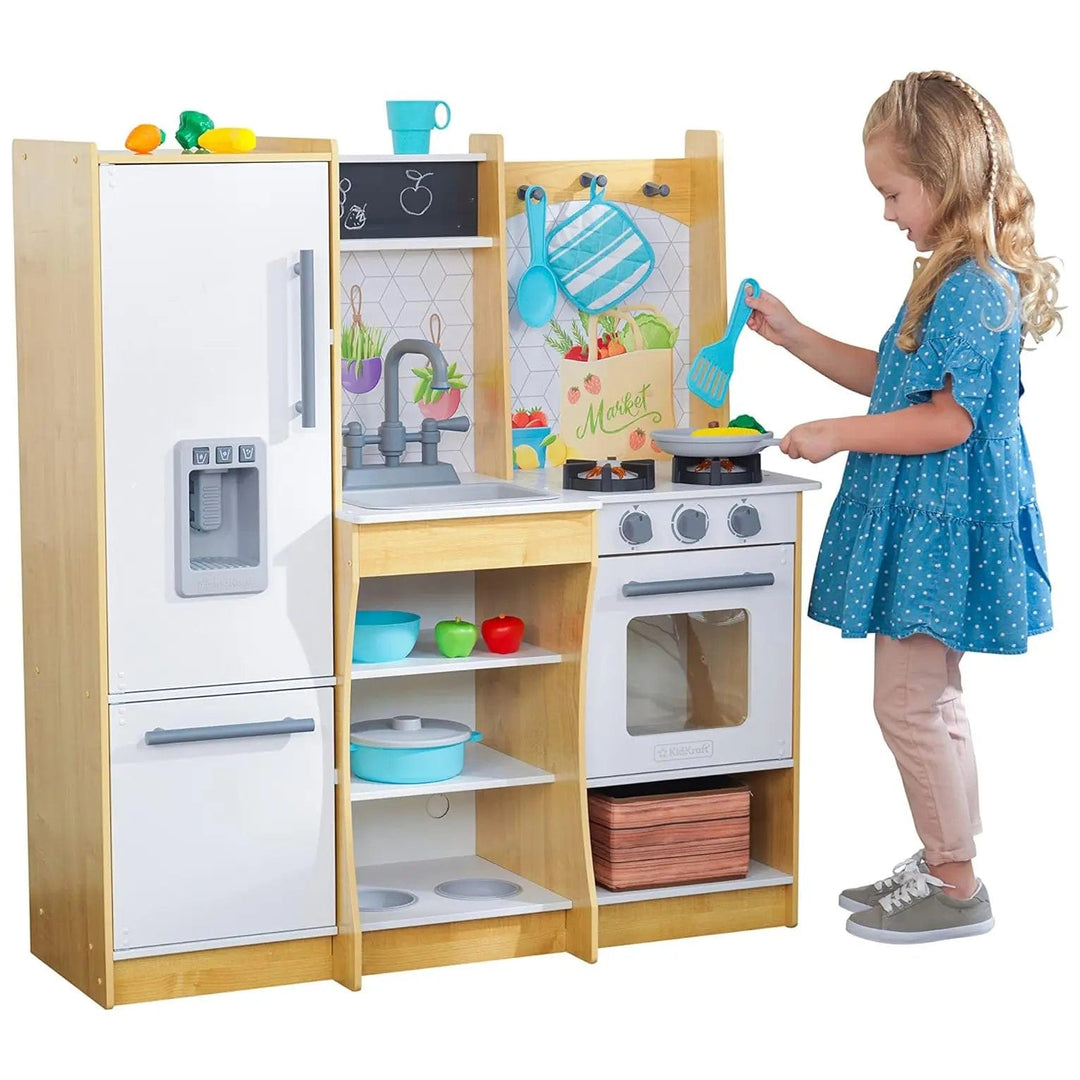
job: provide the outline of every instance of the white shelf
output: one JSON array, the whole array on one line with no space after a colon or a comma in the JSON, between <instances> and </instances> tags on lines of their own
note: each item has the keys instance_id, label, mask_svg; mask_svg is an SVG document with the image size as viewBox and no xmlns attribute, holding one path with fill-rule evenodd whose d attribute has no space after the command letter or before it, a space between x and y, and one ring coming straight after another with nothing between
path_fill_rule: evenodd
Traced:
<instances>
[{"instance_id":1,"label":"white shelf","mask_svg":"<svg viewBox=\"0 0 1080 1080\"><path fill-rule=\"evenodd\" d=\"M340 248L341 252L392 250L421 250L489 248L495 244L491 236L452 236L448 237L404 237L340 240Z\"/></svg>"},{"instance_id":2,"label":"white shelf","mask_svg":"<svg viewBox=\"0 0 1080 1080\"><path fill-rule=\"evenodd\" d=\"M486 154L467 154L437 154L415 155L392 154L384 155L339 155L339 163L375 163L398 162L402 163L419 162L460 162L475 161L479 162L488 160Z\"/></svg>"},{"instance_id":3,"label":"white shelf","mask_svg":"<svg viewBox=\"0 0 1080 1080\"><path fill-rule=\"evenodd\" d=\"M541 770L477 742L467 744L465 751L465 766L463 772L449 780L420 784L403 784L379 783L353 778L351 784L351 801L361 801L407 797L411 796L550 783L554 782L554 774Z\"/></svg>"},{"instance_id":4,"label":"white shelf","mask_svg":"<svg viewBox=\"0 0 1080 1080\"><path fill-rule=\"evenodd\" d=\"M563 655L523 642L517 652L508 654L493 654L480 639L469 656L462 658L446 658L438 651L434 638L434 630L421 630L418 641L411 654L403 660L384 663L353 663L352 680L396 677L412 675L439 674L482 669L560 663Z\"/></svg>"},{"instance_id":5,"label":"white shelf","mask_svg":"<svg viewBox=\"0 0 1080 1080\"><path fill-rule=\"evenodd\" d=\"M478 856L472 855L452 858L356 867L357 886L404 890L417 895L417 901L408 906L377 912L360 912L361 929L364 933L386 929L522 915L548 911L567 910L572 906L570 901ZM443 897L434 892L435 886L451 878L497 878L513 882L523 887L521 892L509 898L482 900L458 900Z\"/></svg>"},{"instance_id":6,"label":"white shelf","mask_svg":"<svg viewBox=\"0 0 1080 1080\"><path fill-rule=\"evenodd\" d=\"M685 896L793 884L793 875L780 872L762 863L751 860L746 878L651 888L610 891L597 884L597 905L628 903Z\"/></svg>"}]
</instances>

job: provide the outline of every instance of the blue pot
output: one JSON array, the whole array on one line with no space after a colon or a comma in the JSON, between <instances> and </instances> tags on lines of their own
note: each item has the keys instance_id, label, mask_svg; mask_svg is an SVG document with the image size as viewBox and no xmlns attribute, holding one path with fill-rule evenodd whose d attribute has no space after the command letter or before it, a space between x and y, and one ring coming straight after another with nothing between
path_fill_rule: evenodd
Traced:
<instances>
[{"instance_id":1,"label":"blue pot","mask_svg":"<svg viewBox=\"0 0 1080 1080\"><path fill-rule=\"evenodd\" d=\"M465 743L482 740L482 734L454 721L426 719L410 716L400 716L387 720L362 721L351 724L350 763L352 774L363 780L385 783L412 784L434 783L456 777L464 768Z\"/></svg>"},{"instance_id":2,"label":"blue pot","mask_svg":"<svg viewBox=\"0 0 1080 1080\"><path fill-rule=\"evenodd\" d=\"M420 629L420 616L413 613L397 611L357 611L355 618L353 663L375 663L396 661L406 658L417 643Z\"/></svg>"}]
</instances>

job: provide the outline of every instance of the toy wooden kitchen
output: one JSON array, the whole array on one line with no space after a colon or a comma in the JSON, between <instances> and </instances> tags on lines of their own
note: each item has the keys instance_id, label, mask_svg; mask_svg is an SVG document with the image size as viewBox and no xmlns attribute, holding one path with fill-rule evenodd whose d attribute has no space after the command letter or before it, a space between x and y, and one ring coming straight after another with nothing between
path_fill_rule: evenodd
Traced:
<instances>
[{"instance_id":1,"label":"toy wooden kitchen","mask_svg":"<svg viewBox=\"0 0 1080 1080\"><path fill-rule=\"evenodd\" d=\"M13 147L20 432L31 951L102 1006L327 978L357 990L364 974L563 951L594 963L599 947L796 923L798 875L799 649L802 492L820 484L761 469L761 455L665 451L666 427L771 434L730 423L730 399L693 394L694 357L727 329L722 149L716 132L688 131L683 159L507 163L500 135L473 135L464 155L340 156L333 140L262 138L250 153L104 153L89 143L17 141Z\"/></svg>"}]
</instances>

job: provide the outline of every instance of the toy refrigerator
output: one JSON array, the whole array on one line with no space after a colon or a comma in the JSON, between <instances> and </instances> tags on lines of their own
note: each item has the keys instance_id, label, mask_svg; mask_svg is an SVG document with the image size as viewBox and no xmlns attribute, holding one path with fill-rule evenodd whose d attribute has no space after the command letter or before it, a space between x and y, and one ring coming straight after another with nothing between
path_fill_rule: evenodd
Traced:
<instances>
[{"instance_id":1,"label":"toy refrigerator","mask_svg":"<svg viewBox=\"0 0 1080 1080\"><path fill-rule=\"evenodd\" d=\"M332 516L329 163L315 162L206 163L101 166L99 174L108 659L115 953L117 958L334 933Z\"/></svg>"}]
</instances>

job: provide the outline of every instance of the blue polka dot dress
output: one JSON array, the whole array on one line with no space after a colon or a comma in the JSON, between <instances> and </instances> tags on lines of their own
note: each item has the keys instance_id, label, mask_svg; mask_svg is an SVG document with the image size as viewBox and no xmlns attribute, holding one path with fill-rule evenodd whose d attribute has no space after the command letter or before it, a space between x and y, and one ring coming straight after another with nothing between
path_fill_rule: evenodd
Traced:
<instances>
[{"instance_id":1,"label":"blue polka dot dress","mask_svg":"<svg viewBox=\"0 0 1080 1080\"><path fill-rule=\"evenodd\" d=\"M960 651L1023 654L1029 636L1052 629L1051 594L1043 530L1026 440L1019 419L1021 333L1018 315L1000 331L1008 310L1004 288L971 259L947 276L924 320L920 347L906 354L896 344L904 309L882 339L868 414L886 413L924 401L951 376L954 398L970 413L975 427L965 443L943 452L917 456L850 452L841 485L824 532L809 602L810 618L840 628L844 637L863 637L872 632L900 638L923 632ZM1015 290L1015 279L1007 269L1000 271Z\"/></svg>"}]
</instances>

